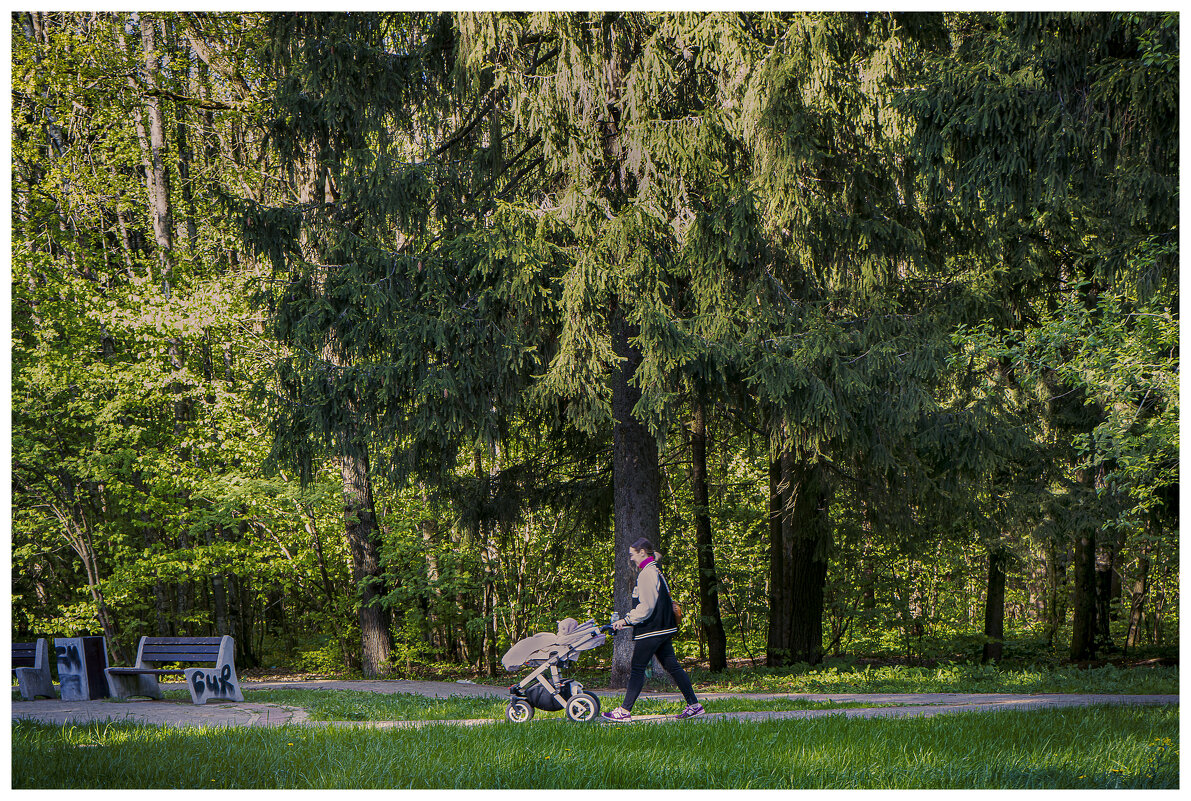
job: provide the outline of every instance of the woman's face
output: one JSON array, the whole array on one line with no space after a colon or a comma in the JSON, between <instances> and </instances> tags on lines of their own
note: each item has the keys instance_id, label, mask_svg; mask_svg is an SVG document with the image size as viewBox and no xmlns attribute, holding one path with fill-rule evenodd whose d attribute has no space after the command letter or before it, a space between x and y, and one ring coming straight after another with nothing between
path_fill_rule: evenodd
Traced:
<instances>
[{"instance_id":1,"label":"woman's face","mask_svg":"<svg viewBox=\"0 0 1191 801\"><path fill-rule=\"evenodd\" d=\"M648 554L643 550L630 547L630 558L634 565L639 567L642 562L648 557Z\"/></svg>"}]
</instances>

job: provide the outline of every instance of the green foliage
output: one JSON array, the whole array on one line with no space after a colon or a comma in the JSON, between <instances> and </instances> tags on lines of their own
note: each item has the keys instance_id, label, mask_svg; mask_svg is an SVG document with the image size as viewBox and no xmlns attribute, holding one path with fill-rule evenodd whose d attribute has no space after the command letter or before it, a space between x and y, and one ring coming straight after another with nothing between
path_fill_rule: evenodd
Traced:
<instances>
[{"instance_id":1,"label":"green foliage","mask_svg":"<svg viewBox=\"0 0 1191 801\"><path fill-rule=\"evenodd\" d=\"M1053 662L1068 625L1071 532L1089 528L1119 545L1111 637L1123 643L1135 603L1142 625L1131 647L1177 642L1178 20L1177 14L525 13L278 14L33 12L13 14L12 475L13 628L23 636L103 631L128 653L141 633L233 631L244 667L260 656L308 670L354 669L358 588L353 585L338 457L359 448L370 455L384 605L393 612L394 665L409 672L464 670L564 617L603 619L613 605L611 387L624 362L613 342L621 318L642 361L630 381L642 396L633 411L661 446L660 537L668 580L689 612L675 647L689 660L703 653L694 612L698 593L685 427L695 397L709 409L712 531L731 658L755 658L765 650L769 618L768 455L785 447L823 465L829 486L824 645L833 653L969 660L981 649L989 553L1008 554L1004 663ZM168 254L156 238L147 166L156 153L168 173L176 241ZM152 100L164 118L162 146L148 142L145 114ZM157 35L158 57L146 65L141 33Z\"/></svg>"}]
</instances>

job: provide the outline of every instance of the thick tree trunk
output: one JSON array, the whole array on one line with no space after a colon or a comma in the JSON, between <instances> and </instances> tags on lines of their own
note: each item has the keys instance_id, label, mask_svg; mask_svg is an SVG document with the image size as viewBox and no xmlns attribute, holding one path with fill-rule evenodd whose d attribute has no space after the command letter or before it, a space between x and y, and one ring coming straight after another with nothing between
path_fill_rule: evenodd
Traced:
<instances>
[{"instance_id":1,"label":"thick tree trunk","mask_svg":"<svg viewBox=\"0 0 1191 801\"><path fill-rule=\"evenodd\" d=\"M701 399L696 399L690 433L692 458L692 490L695 509L694 517L698 566L700 622L708 649L710 670L716 673L727 668L726 639L719 608L719 584L716 568L710 518L706 448L707 436L704 404Z\"/></svg>"},{"instance_id":2,"label":"thick tree trunk","mask_svg":"<svg viewBox=\"0 0 1191 801\"><path fill-rule=\"evenodd\" d=\"M981 662L998 661L1002 658L1003 648L1005 608L1005 573L1006 555L999 546L990 550L988 559L989 563L985 610L984 634L988 641L984 644Z\"/></svg>"},{"instance_id":3,"label":"thick tree trunk","mask_svg":"<svg viewBox=\"0 0 1191 801\"><path fill-rule=\"evenodd\" d=\"M637 538L644 537L657 545L659 530L659 495L660 483L657 441L644 424L634 416L633 409L641 395L640 390L631 384L631 379L642 360L640 350L628 343L635 333L624 318L622 309L615 305L612 312L613 339L616 354L622 360L612 380L614 514L614 576L613 599L614 611L623 616L630 608L636 570L629 559L628 548ZM610 687L627 686L633 648L630 629L625 629L614 638Z\"/></svg>"},{"instance_id":4,"label":"thick tree trunk","mask_svg":"<svg viewBox=\"0 0 1191 801\"><path fill-rule=\"evenodd\" d=\"M823 656L823 607L831 534L828 512L830 490L822 463L798 460L788 451L781 455L779 473L776 477L771 463L771 576L769 641L767 645L767 665L774 666L799 663L819 664ZM780 499L776 525L773 519L774 499Z\"/></svg>"},{"instance_id":5,"label":"thick tree trunk","mask_svg":"<svg viewBox=\"0 0 1191 801\"><path fill-rule=\"evenodd\" d=\"M790 596L790 629L789 642L791 663L805 662L813 665L823 661L823 609L831 536L828 508L830 493L825 469L821 461L810 464L798 460L792 463L790 477L791 504L783 528L783 537L791 542L792 569L788 571L792 581Z\"/></svg>"},{"instance_id":6,"label":"thick tree trunk","mask_svg":"<svg viewBox=\"0 0 1191 801\"><path fill-rule=\"evenodd\" d=\"M389 610L381 604L385 589L379 556L378 528L375 520L367 450L361 445L351 442L352 437L345 442L339 460L344 487L344 514L345 532L351 560L353 583L359 590L359 621L362 645L362 669L365 676L371 678L387 676L392 645Z\"/></svg>"}]
</instances>

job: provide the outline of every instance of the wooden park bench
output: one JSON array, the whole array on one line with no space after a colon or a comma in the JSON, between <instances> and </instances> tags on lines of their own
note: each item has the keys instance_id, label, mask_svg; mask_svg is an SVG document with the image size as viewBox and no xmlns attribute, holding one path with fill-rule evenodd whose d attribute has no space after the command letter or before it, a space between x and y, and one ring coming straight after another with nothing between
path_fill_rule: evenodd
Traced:
<instances>
[{"instance_id":1,"label":"wooden park bench","mask_svg":"<svg viewBox=\"0 0 1191 801\"><path fill-rule=\"evenodd\" d=\"M23 643L12 643L12 666L22 698L33 701L38 695L53 698L58 697L54 689L50 670L48 641L44 638L39 638L35 642Z\"/></svg>"},{"instance_id":2,"label":"wooden park bench","mask_svg":"<svg viewBox=\"0 0 1191 801\"><path fill-rule=\"evenodd\" d=\"M155 699L163 698L157 677L164 675L184 675L193 703L202 704L214 700L244 701L234 666L234 640L230 635L219 637L155 637L143 636L140 640L135 666L131 667L110 667L105 670L112 697L121 698L144 696ZM159 665L198 662L210 667L163 668Z\"/></svg>"}]
</instances>

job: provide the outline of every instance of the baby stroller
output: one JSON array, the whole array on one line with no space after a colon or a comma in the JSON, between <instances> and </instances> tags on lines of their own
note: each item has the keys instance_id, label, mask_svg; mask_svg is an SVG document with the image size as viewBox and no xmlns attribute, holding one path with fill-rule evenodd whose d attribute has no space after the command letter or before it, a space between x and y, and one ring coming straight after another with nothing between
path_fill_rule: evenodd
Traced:
<instances>
[{"instance_id":1,"label":"baby stroller","mask_svg":"<svg viewBox=\"0 0 1191 801\"><path fill-rule=\"evenodd\" d=\"M598 719L600 712L600 701L595 695L585 691L581 683L573 679L562 680L560 671L570 666L582 652L601 646L606 642L608 626L598 629L593 619L581 624L570 617L558 622L557 633L544 632L523 639L514 644L502 657L502 663L507 671L512 672L523 666L537 667L517 684L510 687L511 698L506 711L506 717L510 722L521 723L531 720L535 710L554 711L565 709L567 718L574 721L588 721Z\"/></svg>"}]
</instances>

